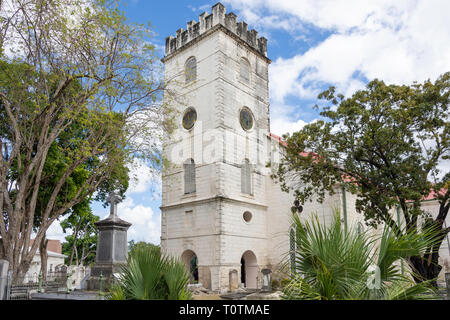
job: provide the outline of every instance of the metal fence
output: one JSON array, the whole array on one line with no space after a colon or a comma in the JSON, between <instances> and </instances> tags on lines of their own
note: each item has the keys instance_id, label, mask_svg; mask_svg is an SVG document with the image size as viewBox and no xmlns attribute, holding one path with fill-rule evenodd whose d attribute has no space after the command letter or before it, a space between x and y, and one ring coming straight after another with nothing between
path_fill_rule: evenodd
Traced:
<instances>
[{"instance_id":1,"label":"metal fence","mask_svg":"<svg viewBox=\"0 0 450 320\"><path fill-rule=\"evenodd\" d=\"M48 272L45 282L41 274L33 274L15 278L14 280L11 276L10 270L6 279L2 278L0 282L6 283L6 292L5 296L6 300L27 300L31 299L31 294L41 292L63 292L67 290L67 281L70 276L65 272Z\"/></svg>"}]
</instances>

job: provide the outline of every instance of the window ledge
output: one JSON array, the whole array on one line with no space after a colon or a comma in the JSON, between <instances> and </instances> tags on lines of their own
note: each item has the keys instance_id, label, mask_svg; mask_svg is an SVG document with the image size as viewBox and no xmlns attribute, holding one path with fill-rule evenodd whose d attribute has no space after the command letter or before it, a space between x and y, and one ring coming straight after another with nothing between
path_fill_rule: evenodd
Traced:
<instances>
[{"instance_id":1,"label":"window ledge","mask_svg":"<svg viewBox=\"0 0 450 320\"><path fill-rule=\"evenodd\" d=\"M252 81L247 82L241 79L238 80L240 84L244 85L250 89L252 89L251 82Z\"/></svg>"},{"instance_id":2,"label":"window ledge","mask_svg":"<svg viewBox=\"0 0 450 320\"><path fill-rule=\"evenodd\" d=\"M192 198L196 197L196 195L197 197L196 192L191 193L183 194L181 197L181 199Z\"/></svg>"},{"instance_id":3,"label":"window ledge","mask_svg":"<svg viewBox=\"0 0 450 320\"><path fill-rule=\"evenodd\" d=\"M254 200L255 198L254 194L250 194L242 193L241 191L241 197L243 197L247 198L252 199Z\"/></svg>"}]
</instances>

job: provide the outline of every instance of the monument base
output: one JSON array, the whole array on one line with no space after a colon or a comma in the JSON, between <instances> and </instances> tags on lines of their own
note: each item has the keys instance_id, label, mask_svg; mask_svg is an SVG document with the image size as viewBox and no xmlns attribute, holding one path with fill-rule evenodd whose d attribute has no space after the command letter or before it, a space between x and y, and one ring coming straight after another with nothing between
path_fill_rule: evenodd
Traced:
<instances>
[{"instance_id":1,"label":"monument base","mask_svg":"<svg viewBox=\"0 0 450 320\"><path fill-rule=\"evenodd\" d=\"M101 283L101 288L103 292L109 291L108 290L108 288L112 286L116 280L113 276L109 277L102 277L102 279L99 278L101 277L93 277L91 276L86 282L87 287L87 291L99 291L100 289L100 281Z\"/></svg>"},{"instance_id":2,"label":"monument base","mask_svg":"<svg viewBox=\"0 0 450 320\"><path fill-rule=\"evenodd\" d=\"M120 263L110 264L112 263L104 264L97 263L92 267L91 268L91 276L95 276L99 277L101 273L103 277L109 277L116 273L117 273L121 272L122 268L127 266L125 261L124 263Z\"/></svg>"},{"instance_id":3,"label":"monument base","mask_svg":"<svg viewBox=\"0 0 450 320\"><path fill-rule=\"evenodd\" d=\"M87 290L89 291L100 290L100 280L102 284L102 290L104 291L113 284L116 279L113 275L119 273L126 264L122 263L118 264L95 264L91 269L91 274L89 278L86 283L87 285ZM99 278L101 273L101 279Z\"/></svg>"}]
</instances>

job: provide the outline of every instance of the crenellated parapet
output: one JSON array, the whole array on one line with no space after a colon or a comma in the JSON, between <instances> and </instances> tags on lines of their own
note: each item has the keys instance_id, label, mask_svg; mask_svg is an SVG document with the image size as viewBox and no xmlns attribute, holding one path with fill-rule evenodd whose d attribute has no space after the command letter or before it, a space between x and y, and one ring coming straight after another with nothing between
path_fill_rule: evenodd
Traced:
<instances>
[{"instance_id":1,"label":"crenellated parapet","mask_svg":"<svg viewBox=\"0 0 450 320\"><path fill-rule=\"evenodd\" d=\"M222 26L246 43L250 47L257 51L262 55L267 58L267 39L263 37L258 37L258 33L255 29L248 30L248 24L242 21L237 23L237 16L231 12L226 14L226 7L219 2L213 6L211 14L204 12L199 16L199 22L191 21L187 23L186 30L182 28L178 29L175 37L171 36L166 38L166 44L165 53L166 57L170 55L217 26Z\"/></svg>"}]
</instances>

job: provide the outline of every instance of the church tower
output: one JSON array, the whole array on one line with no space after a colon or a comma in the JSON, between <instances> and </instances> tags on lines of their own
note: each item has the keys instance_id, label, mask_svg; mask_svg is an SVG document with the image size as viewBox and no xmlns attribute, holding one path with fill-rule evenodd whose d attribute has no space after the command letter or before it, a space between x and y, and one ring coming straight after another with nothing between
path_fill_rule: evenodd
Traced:
<instances>
[{"instance_id":1,"label":"church tower","mask_svg":"<svg viewBox=\"0 0 450 320\"><path fill-rule=\"evenodd\" d=\"M235 14L227 12L220 2L212 7L212 14L202 13L197 21L188 21L186 29L177 29L175 37L169 36L166 40L165 56L162 60L165 65L165 78L168 89L164 99L175 111L176 130L164 142L164 154L172 165L163 172L162 185L162 218L161 243L163 252L183 260L192 273L192 278L212 290L233 290L240 286L248 288L261 288L262 271L268 264L267 207L266 181L268 177L265 167L270 155L269 144L269 113L268 68L270 61L267 56L267 40L254 30L249 30L246 22L238 22Z\"/></svg>"}]
</instances>

